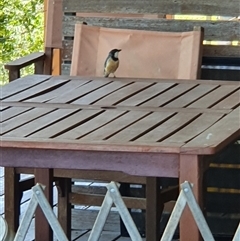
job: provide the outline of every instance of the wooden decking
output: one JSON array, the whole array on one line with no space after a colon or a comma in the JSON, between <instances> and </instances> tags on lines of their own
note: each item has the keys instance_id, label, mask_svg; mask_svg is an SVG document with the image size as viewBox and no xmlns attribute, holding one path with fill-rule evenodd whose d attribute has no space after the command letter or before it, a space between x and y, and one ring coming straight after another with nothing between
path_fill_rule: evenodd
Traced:
<instances>
[{"instance_id":1,"label":"wooden decking","mask_svg":"<svg viewBox=\"0 0 240 241\"><path fill-rule=\"evenodd\" d=\"M76 241L80 240L83 241L87 241L95 219L98 213L99 207L79 206L75 206L72 210L72 240ZM107 240L111 241L115 240L120 241L130 241L130 238L125 237L121 237L120 230L120 219L117 211L113 209L109 216L104 228L104 232L102 233L100 241L107 241ZM4 168L0 166L0 215L4 215ZM21 203L21 218L28 206L29 201L31 197L31 190L24 192L24 194ZM26 238L25 241L30 241L34 240L34 219L33 219ZM57 214L57 190L58 189L54 188L54 204L55 202L54 209ZM83 185L91 185L91 182L82 182ZM22 175L22 179L26 177L26 175Z\"/></svg>"},{"instance_id":2,"label":"wooden decking","mask_svg":"<svg viewBox=\"0 0 240 241\"><path fill-rule=\"evenodd\" d=\"M72 241L87 241L94 222L96 217L98 213L99 207L85 206L77 206L76 204L72 210ZM209 226L213 233L216 241L226 241L231 240L237 221L236 219L240 219L239 215L233 219L223 214L218 215L214 214L207 214L207 221ZM115 208L113 208L104 227L104 231L102 234L100 241L130 241L130 238L121 236L120 227L120 220L119 215ZM0 166L0 215L4 215L4 168ZM29 201L31 196L31 190L24 192L24 194L21 203L21 218L28 206ZM34 241L34 220L33 218L29 231L25 240L28 241ZM58 189L54 188L54 210L57 214L57 190ZM169 206L163 216L161 222L164 225L166 222L169 215ZM104 185L103 183L85 182L81 182L82 185L90 186L99 185ZM22 175L22 179L26 177L26 175ZM178 240L176 235L174 241Z\"/></svg>"}]
</instances>

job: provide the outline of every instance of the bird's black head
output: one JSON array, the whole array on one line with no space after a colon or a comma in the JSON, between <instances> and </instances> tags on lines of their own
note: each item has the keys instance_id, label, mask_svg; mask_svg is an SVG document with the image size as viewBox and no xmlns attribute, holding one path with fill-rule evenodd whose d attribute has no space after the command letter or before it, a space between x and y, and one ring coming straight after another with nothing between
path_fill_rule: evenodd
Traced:
<instances>
[{"instance_id":1,"label":"bird's black head","mask_svg":"<svg viewBox=\"0 0 240 241\"><path fill-rule=\"evenodd\" d=\"M122 50L120 49L113 49L109 52L109 56L110 56L117 59L118 57L118 53Z\"/></svg>"}]
</instances>

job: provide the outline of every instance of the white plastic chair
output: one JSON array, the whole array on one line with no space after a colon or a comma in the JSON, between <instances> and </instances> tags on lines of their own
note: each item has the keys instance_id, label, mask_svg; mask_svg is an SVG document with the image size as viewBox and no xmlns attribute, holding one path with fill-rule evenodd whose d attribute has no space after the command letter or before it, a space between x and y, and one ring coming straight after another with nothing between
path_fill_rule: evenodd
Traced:
<instances>
[{"instance_id":1,"label":"white plastic chair","mask_svg":"<svg viewBox=\"0 0 240 241\"><path fill-rule=\"evenodd\" d=\"M6 221L1 215L0 217L0 241L13 241L14 237L14 235L12 231L10 230L9 229Z\"/></svg>"}]
</instances>

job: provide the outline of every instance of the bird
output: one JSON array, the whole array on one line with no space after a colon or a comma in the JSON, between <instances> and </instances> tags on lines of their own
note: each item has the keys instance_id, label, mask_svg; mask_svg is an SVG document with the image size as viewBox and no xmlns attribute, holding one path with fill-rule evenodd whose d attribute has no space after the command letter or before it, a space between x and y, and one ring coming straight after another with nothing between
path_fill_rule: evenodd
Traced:
<instances>
[{"instance_id":1,"label":"bird","mask_svg":"<svg viewBox=\"0 0 240 241\"><path fill-rule=\"evenodd\" d=\"M118 55L121 50L122 49L112 49L109 53L105 61L104 66L104 77L110 77L108 76L112 73L114 76L115 78L115 74L114 74L117 69L119 65L119 60Z\"/></svg>"}]
</instances>

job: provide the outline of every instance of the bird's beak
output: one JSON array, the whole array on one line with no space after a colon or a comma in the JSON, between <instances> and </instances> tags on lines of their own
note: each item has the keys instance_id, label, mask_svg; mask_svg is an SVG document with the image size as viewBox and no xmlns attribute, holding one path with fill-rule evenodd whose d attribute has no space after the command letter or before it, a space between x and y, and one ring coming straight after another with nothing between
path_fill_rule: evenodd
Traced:
<instances>
[{"instance_id":1,"label":"bird's beak","mask_svg":"<svg viewBox=\"0 0 240 241\"><path fill-rule=\"evenodd\" d=\"M122 49L118 49L118 52L122 51L120 50Z\"/></svg>"}]
</instances>

